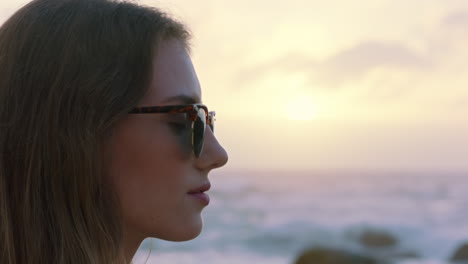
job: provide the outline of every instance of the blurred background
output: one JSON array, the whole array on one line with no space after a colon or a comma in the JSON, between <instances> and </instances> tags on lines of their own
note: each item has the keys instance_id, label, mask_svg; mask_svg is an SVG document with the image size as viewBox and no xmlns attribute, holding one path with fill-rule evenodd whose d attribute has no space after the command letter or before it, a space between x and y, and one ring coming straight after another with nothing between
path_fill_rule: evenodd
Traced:
<instances>
[{"instance_id":1,"label":"blurred background","mask_svg":"<svg viewBox=\"0 0 468 264\"><path fill-rule=\"evenodd\" d=\"M162 8L190 26L194 36L192 58L202 86L204 103L217 112L216 135L230 154L230 161L224 168L212 173L211 205L204 210L205 226L201 237L189 242L175 243L146 239L135 258L135 263L247 263L293 263L304 250L319 247L335 249L398 263L449 263L468 238L468 0L331 0L327 1L305 0L274 1L258 0L171 0L149 1L138 2ZM0 4L0 23L27 1L2 0Z\"/></svg>"}]
</instances>

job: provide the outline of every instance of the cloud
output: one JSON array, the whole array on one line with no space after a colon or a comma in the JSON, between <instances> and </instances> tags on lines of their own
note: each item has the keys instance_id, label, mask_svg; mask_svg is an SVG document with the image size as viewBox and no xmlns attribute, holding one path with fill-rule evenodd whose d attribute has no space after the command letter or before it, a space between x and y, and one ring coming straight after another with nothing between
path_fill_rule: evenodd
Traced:
<instances>
[{"instance_id":1,"label":"cloud","mask_svg":"<svg viewBox=\"0 0 468 264\"><path fill-rule=\"evenodd\" d=\"M412 51L403 45L396 43L389 43L370 41L372 42L363 42L343 51L339 52L325 61L320 66L320 75L319 79L323 81L330 86L336 86L348 81L362 78L370 71L377 68L407 69L414 68L424 68L430 64L428 60Z\"/></svg>"},{"instance_id":2,"label":"cloud","mask_svg":"<svg viewBox=\"0 0 468 264\"><path fill-rule=\"evenodd\" d=\"M445 17L442 22L442 25L453 27L460 27L468 30L468 11L458 11L460 12L453 13Z\"/></svg>"},{"instance_id":3,"label":"cloud","mask_svg":"<svg viewBox=\"0 0 468 264\"><path fill-rule=\"evenodd\" d=\"M342 50L323 60L319 61L305 54L298 53L287 54L264 63L256 65L242 72L236 76L236 82L243 84L261 79L267 75L279 73L286 74L307 71L310 73L310 82L319 83L324 87L335 88L350 81L363 78L368 73L374 69L378 68L399 69L424 69L431 65L430 61L401 44L397 43L389 43L374 41L365 41L358 44L347 49Z\"/></svg>"},{"instance_id":4,"label":"cloud","mask_svg":"<svg viewBox=\"0 0 468 264\"><path fill-rule=\"evenodd\" d=\"M432 54L440 54L443 56L449 56L453 54L460 57L459 52L464 52L468 43L468 10L464 11L458 11L447 15L442 19L438 25L433 31L430 37L432 37L426 41L429 43L427 44Z\"/></svg>"},{"instance_id":5,"label":"cloud","mask_svg":"<svg viewBox=\"0 0 468 264\"><path fill-rule=\"evenodd\" d=\"M274 75L281 76L298 73L305 73L309 76L307 81L310 87L323 87L323 89L339 89L345 87L350 83L365 79L373 70L378 70L388 75L389 80L394 73L421 73L429 78L435 73L441 73L450 69L453 73L466 74L466 64L461 61L467 55L466 48L468 44L468 8L448 14L421 39L412 39L412 43L418 43L422 44L417 52L404 43L407 39L396 40L391 42L374 39L365 39L352 46L338 50L330 56L322 60L318 60L305 52L293 51L288 54L280 54L276 57L264 62L247 68L234 77L236 83L241 83L240 87L246 87L245 85Z\"/></svg>"},{"instance_id":6,"label":"cloud","mask_svg":"<svg viewBox=\"0 0 468 264\"><path fill-rule=\"evenodd\" d=\"M234 83L236 83L236 87L241 87L245 85L262 79L271 74L278 74L291 73L301 71L304 69L311 69L318 68L319 63L315 60L308 56L301 53L291 53L278 57L274 58L271 60L251 66L239 71L234 78Z\"/></svg>"}]
</instances>

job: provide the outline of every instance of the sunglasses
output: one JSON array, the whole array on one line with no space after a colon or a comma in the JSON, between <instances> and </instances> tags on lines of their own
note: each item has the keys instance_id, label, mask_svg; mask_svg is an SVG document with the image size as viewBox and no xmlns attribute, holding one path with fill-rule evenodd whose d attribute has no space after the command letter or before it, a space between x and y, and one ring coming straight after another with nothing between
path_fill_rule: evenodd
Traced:
<instances>
[{"instance_id":1,"label":"sunglasses","mask_svg":"<svg viewBox=\"0 0 468 264\"><path fill-rule=\"evenodd\" d=\"M214 133L215 112L209 112L207 107L202 104L190 104L188 105L178 105L160 106L138 107L132 109L127 113L132 114L161 113L167 113L178 114L185 113L187 120L191 122L191 146L194 154L197 158L202 151L206 126L208 125Z\"/></svg>"}]
</instances>

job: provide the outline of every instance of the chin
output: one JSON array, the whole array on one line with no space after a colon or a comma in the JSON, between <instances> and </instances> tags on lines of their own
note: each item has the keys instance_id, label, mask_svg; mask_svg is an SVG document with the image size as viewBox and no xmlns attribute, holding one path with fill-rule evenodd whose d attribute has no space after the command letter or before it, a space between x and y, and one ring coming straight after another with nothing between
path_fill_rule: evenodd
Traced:
<instances>
[{"instance_id":1,"label":"chin","mask_svg":"<svg viewBox=\"0 0 468 264\"><path fill-rule=\"evenodd\" d=\"M191 240L199 236L202 230L203 224L203 222L201 218L197 221L194 221L190 223L186 223L185 225L181 225L175 226L172 228L172 232L168 232L163 235L155 236L158 238L169 241L176 242L181 242Z\"/></svg>"},{"instance_id":2,"label":"chin","mask_svg":"<svg viewBox=\"0 0 468 264\"><path fill-rule=\"evenodd\" d=\"M201 234L201 229L196 232L191 233L187 233L175 236L171 239L168 239L169 241L178 242L188 241L194 239L199 236L200 232Z\"/></svg>"}]
</instances>

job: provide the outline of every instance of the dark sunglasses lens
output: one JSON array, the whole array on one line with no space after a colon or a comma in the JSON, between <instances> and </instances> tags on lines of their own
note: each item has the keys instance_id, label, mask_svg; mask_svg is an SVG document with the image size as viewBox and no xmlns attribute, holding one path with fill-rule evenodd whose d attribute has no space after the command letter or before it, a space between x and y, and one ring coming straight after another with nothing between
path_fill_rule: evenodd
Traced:
<instances>
[{"instance_id":1,"label":"dark sunglasses lens","mask_svg":"<svg viewBox=\"0 0 468 264\"><path fill-rule=\"evenodd\" d=\"M200 154L202 150L203 146L204 136L206 125L206 112L204 109L200 108L198 111L197 118L195 122L194 120L193 133L193 149L196 157L198 157Z\"/></svg>"}]
</instances>

